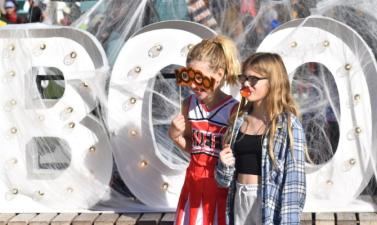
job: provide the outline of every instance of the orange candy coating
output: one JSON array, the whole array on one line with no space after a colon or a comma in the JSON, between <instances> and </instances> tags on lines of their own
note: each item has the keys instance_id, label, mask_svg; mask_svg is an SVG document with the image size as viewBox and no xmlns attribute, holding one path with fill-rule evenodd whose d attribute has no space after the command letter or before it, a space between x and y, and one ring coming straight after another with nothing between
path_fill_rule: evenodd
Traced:
<instances>
[{"instance_id":1,"label":"orange candy coating","mask_svg":"<svg viewBox=\"0 0 377 225\"><path fill-rule=\"evenodd\" d=\"M242 97L247 97L251 95L251 91L249 87L244 86L244 88L243 86L240 90L240 93Z\"/></svg>"}]
</instances>

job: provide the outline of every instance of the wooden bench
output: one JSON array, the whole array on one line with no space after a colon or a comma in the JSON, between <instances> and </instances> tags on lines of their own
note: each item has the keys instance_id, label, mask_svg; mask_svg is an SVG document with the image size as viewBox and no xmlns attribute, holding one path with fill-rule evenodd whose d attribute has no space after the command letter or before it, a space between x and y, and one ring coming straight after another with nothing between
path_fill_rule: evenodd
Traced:
<instances>
[{"instance_id":1,"label":"wooden bench","mask_svg":"<svg viewBox=\"0 0 377 225\"><path fill-rule=\"evenodd\" d=\"M0 213L0 225L173 225L175 213ZM301 224L306 225L377 225L377 213L304 213L301 220Z\"/></svg>"}]
</instances>

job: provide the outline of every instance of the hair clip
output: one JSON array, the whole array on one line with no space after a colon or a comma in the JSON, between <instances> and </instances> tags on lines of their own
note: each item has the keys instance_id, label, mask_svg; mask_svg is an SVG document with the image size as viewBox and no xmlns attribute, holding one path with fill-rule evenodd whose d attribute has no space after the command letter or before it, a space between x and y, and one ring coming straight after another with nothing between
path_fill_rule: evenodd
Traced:
<instances>
[{"instance_id":1,"label":"hair clip","mask_svg":"<svg viewBox=\"0 0 377 225\"><path fill-rule=\"evenodd\" d=\"M202 88L206 90L214 90L215 79L214 78L205 76L201 71L190 68L183 67L181 68L176 70L176 79L177 85L184 86L190 86L194 82L196 86Z\"/></svg>"}]
</instances>

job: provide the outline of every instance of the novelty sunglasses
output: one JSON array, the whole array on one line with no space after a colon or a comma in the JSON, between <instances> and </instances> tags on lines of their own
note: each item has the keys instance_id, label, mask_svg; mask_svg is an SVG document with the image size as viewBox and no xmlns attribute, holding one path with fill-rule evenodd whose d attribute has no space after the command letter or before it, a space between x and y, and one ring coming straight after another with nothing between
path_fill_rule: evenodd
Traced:
<instances>
[{"instance_id":1,"label":"novelty sunglasses","mask_svg":"<svg viewBox=\"0 0 377 225\"><path fill-rule=\"evenodd\" d=\"M215 82L214 78L208 77L204 75L201 71L190 68L183 67L181 68L176 70L176 76L177 84L181 86L190 86L194 81L194 84L198 87L208 90L213 90Z\"/></svg>"}]
</instances>

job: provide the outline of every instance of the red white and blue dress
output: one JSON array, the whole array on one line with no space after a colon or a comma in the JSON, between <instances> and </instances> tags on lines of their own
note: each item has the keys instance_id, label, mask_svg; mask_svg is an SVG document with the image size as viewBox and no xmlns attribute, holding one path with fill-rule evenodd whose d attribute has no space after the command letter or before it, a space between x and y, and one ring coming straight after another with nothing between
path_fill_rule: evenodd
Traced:
<instances>
[{"instance_id":1,"label":"red white and blue dress","mask_svg":"<svg viewBox=\"0 0 377 225\"><path fill-rule=\"evenodd\" d=\"M186 172L185 181L181 193L177 209L176 216L175 225L226 225L226 202L228 189L218 187L214 177L214 171L222 146L222 140L228 126L230 115L235 109L238 102L230 96L213 108L209 109L194 96L194 95L189 96L188 119L191 125L192 133L192 137L191 160Z\"/></svg>"}]
</instances>

